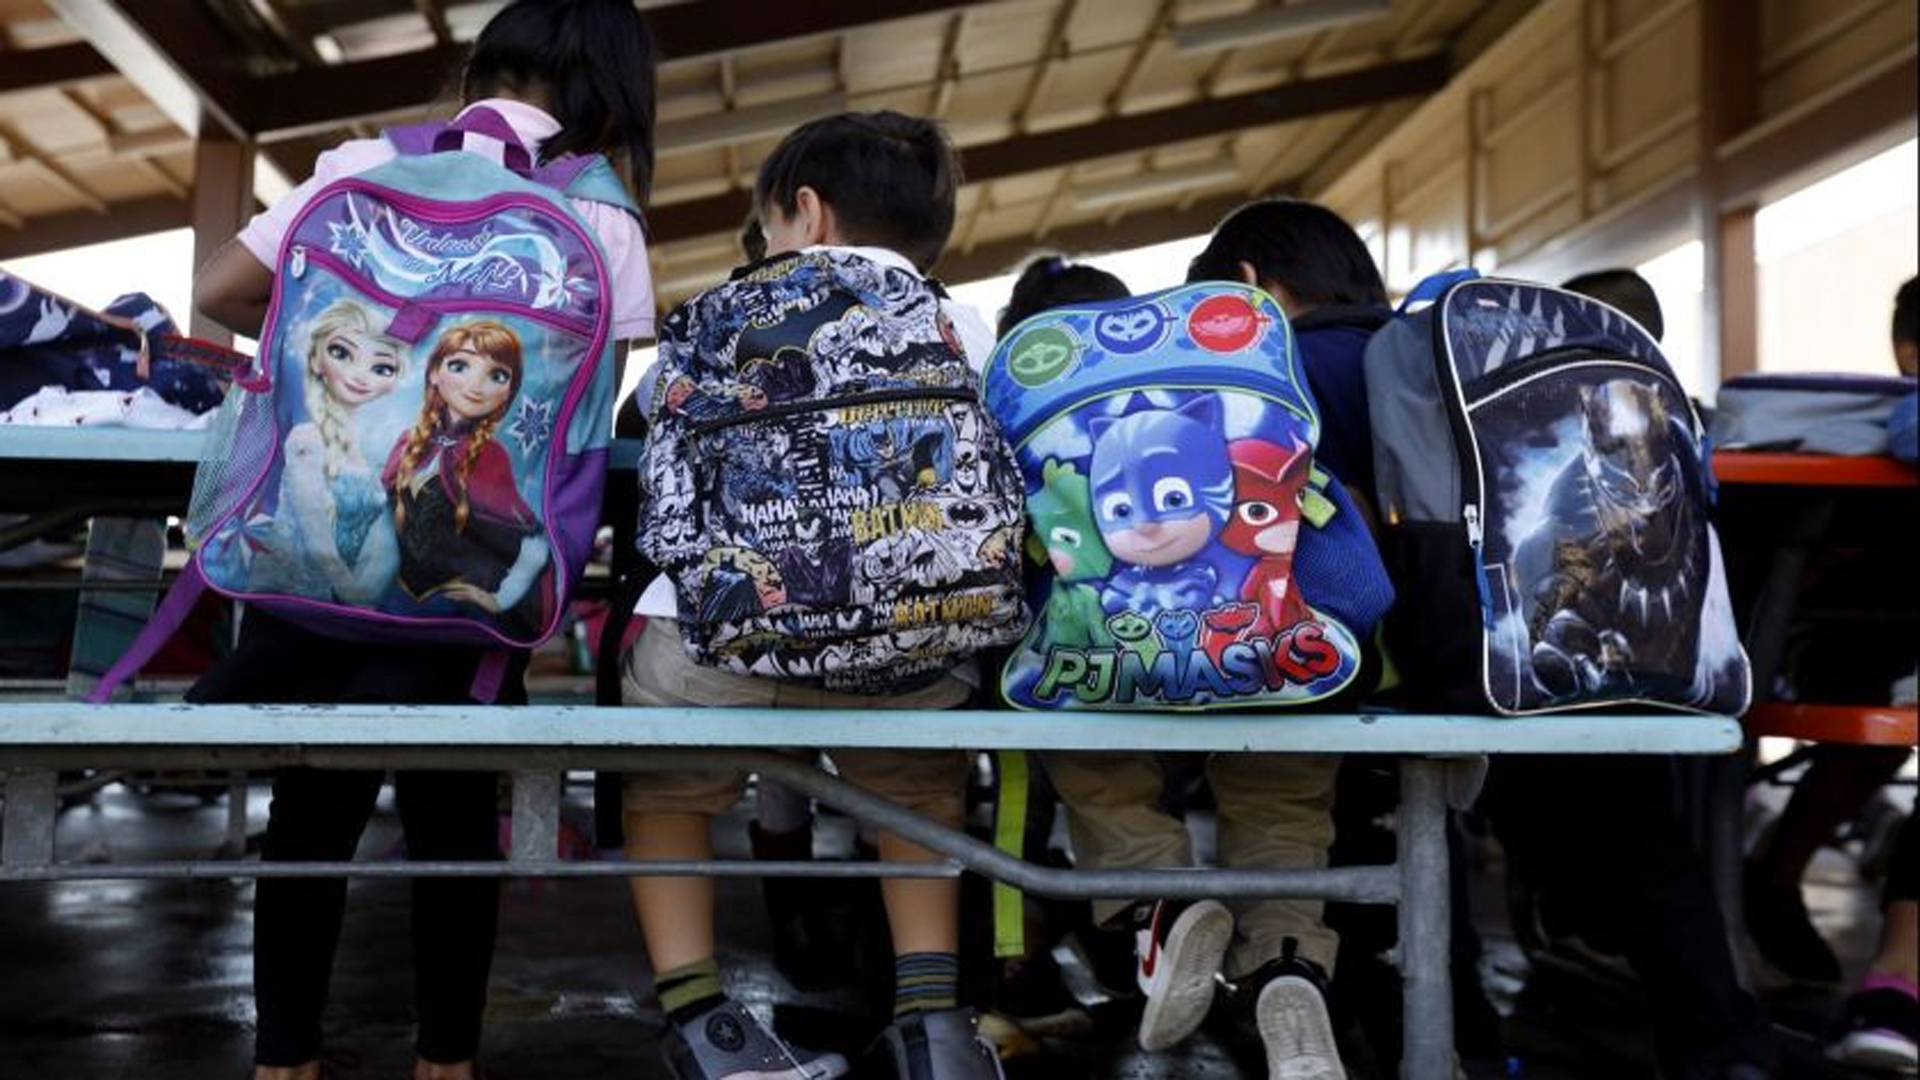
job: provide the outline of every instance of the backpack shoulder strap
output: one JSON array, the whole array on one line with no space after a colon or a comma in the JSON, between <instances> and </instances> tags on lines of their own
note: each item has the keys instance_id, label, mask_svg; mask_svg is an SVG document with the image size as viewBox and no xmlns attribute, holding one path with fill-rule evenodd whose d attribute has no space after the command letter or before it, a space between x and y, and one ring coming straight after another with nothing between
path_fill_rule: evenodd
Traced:
<instances>
[{"instance_id":1,"label":"backpack shoulder strap","mask_svg":"<svg viewBox=\"0 0 1920 1080\"><path fill-rule=\"evenodd\" d=\"M566 155L567 156L540 166L534 172L534 179L559 189L566 197L602 203L624 210L638 218L642 215L630 192L607 160L599 154Z\"/></svg>"}]
</instances>

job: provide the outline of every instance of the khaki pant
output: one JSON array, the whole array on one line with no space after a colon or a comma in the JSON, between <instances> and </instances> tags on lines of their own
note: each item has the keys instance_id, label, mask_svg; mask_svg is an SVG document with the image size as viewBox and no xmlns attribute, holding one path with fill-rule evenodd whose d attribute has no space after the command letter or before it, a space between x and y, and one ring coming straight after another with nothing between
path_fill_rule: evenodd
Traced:
<instances>
[{"instance_id":1,"label":"khaki pant","mask_svg":"<svg viewBox=\"0 0 1920 1080\"><path fill-rule=\"evenodd\" d=\"M652 618L625 657L622 676L623 702L636 705L764 707L778 709L835 708L909 709L947 709L963 703L971 692L967 684L951 675L930 686L904 694L882 697L826 691L799 684L736 674L700 666L685 655L675 620ZM972 755L962 750L839 749L830 753L843 778L940 823L957 825L964 816L964 793ZM740 797L746 774L726 771L696 772L639 771L626 775L622 806L627 813L691 813L715 815L726 812ZM769 743L776 745L805 740L782 738L777 721L768 722Z\"/></svg>"},{"instance_id":2,"label":"khaki pant","mask_svg":"<svg viewBox=\"0 0 1920 1080\"><path fill-rule=\"evenodd\" d=\"M1209 756L1206 771L1218 805L1218 848L1221 865L1235 868L1324 867L1333 834L1331 811L1339 756L1226 753ZM1066 808L1077 864L1091 869L1192 865L1191 841L1184 824L1158 808L1162 776L1154 756L1144 753L1049 752L1044 763ZM1262 900L1228 901L1236 917L1236 935L1225 965L1230 978L1244 975L1281 954L1284 938L1296 938L1300 955L1333 971L1338 936L1323 925L1321 900ZM1096 901L1095 918L1103 921L1125 909L1126 901Z\"/></svg>"}]
</instances>

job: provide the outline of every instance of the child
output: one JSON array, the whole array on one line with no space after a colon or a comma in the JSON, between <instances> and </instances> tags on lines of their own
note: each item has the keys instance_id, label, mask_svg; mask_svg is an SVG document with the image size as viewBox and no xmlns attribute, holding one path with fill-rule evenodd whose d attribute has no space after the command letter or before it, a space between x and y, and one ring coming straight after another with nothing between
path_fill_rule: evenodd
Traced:
<instances>
[{"instance_id":1,"label":"child","mask_svg":"<svg viewBox=\"0 0 1920 1080\"><path fill-rule=\"evenodd\" d=\"M754 195L770 256L825 246L846 247L874 263L922 274L937 260L951 231L959 172L944 134L931 122L890 112L839 115L804 125L784 139L762 166ZM668 1048L683 1078L750 1076L771 1080L817 1080L842 1074L848 1066L837 1054L811 1058L790 1049L724 993L715 960L712 882L705 878L633 878L632 892L662 1000L676 1033ZM976 1038L972 1013L956 1006L958 882L946 879L888 879L881 884L896 956L896 1017L880 1044L903 1080L989 1080L999 1075L995 1057ZM971 687L953 673L911 692L884 697L834 692L695 666L682 649L672 586L662 578L644 595L638 610L649 622L625 660L623 699L630 704L898 708L947 708L966 701ZM627 855L638 860L710 858L709 823L738 799L743 778L736 774L630 774L625 792ZM835 762L847 778L945 825L959 826L970 757L962 752L834 751ZM950 302L944 305L972 365L979 368L992 348L991 334L975 314ZM879 855L890 861L932 861L937 857L889 833L880 834Z\"/></svg>"},{"instance_id":2,"label":"child","mask_svg":"<svg viewBox=\"0 0 1920 1080\"><path fill-rule=\"evenodd\" d=\"M399 557L387 522L387 496L360 450L353 423L360 408L392 391L404 369L405 343L383 332L363 305L340 299L322 310L309 326L304 385L305 420L293 426L284 442L283 499L277 524L291 535L267 550L292 552L291 556L269 561L266 551L256 558L253 580L257 587L321 599L363 603L373 600L391 581Z\"/></svg>"},{"instance_id":3,"label":"child","mask_svg":"<svg viewBox=\"0 0 1920 1080\"><path fill-rule=\"evenodd\" d=\"M1059 255L1045 255L1033 259L1022 270L1011 289L1007 303L1000 311L996 328L997 336L1003 338L1023 320L1047 310L1069 304L1119 299L1130 295L1128 288L1118 277L1090 264L1070 262Z\"/></svg>"},{"instance_id":4,"label":"child","mask_svg":"<svg viewBox=\"0 0 1920 1080\"><path fill-rule=\"evenodd\" d=\"M630 0L514 0L493 16L476 39L462 79L465 102L497 112L543 161L574 153L605 154L642 198L651 183L655 45ZM483 651L465 647L346 644L254 611L245 619L236 653L205 676L187 696L195 702L451 704L467 701ZM262 879L255 908L256 1080L313 1080L321 1076L321 1018L344 907L343 879ZM412 885L417 1020L415 1080L473 1078L498 906L498 879L418 879ZM313 177L253 221L201 269L194 300L202 311L237 332L258 336L273 289L273 261L292 221L323 185L393 160L397 150L383 139L351 141L319 158ZM262 856L268 862L350 859L383 783L381 773L291 769L277 775ZM409 857L424 860L498 858L496 778L486 773L400 772L394 782ZM653 333L653 303L644 240L638 221L622 208L577 199L572 202L601 244L616 297L611 332L622 343ZM499 700L523 704L522 656L509 673ZM470 514L481 516L477 498L468 500Z\"/></svg>"},{"instance_id":5,"label":"child","mask_svg":"<svg viewBox=\"0 0 1920 1080\"><path fill-rule=\"evenodd\" d=\"M1283 899L1242 902L1232 911L1217 901L1096 903L1095 916L1108 928L1132 927L1136 935L1137 981L1146 996L1138 1040L1149 1051L1170 1048L1196 1029L1214 1002L1217 975L1225 975L1228 1001L1257 1026L1272 1076L1344 1076L1324 998L1338 937L1322 923L1320 900ZM1384 305L1384 289L1363 244L1335 214L1308 202L1271 200L1243 207L1227 218L1189 268L1188 281L1227 280L1259 286L1277 298L1291 320L1299 320L1313 307ZM1224 866L1322 867L1334 834L1331 812L1338 758L1324 755L1219 754L1204 764L1219 807L1219 854ZM1045 762L1067 813L1078 864L1098 868L1182 864L1192 857L1186 828L1157 805L1163 782L1161 763L1148 754L1050 753ZM1340 356L1341 334L1325 349L1302 330L1296 340L1323 422L1314 460L1337 477L1364 482L1372 473L1364 388L1357 381L1360 355ZM1371 620L1347 613L1347 598L1336 593L1311 597L1363 638L1371 633ZM1296 570L1314 557L1304 545L1293 553ZM1350 365L1352 380L1329 369Z\"/></svg>"},{"instance_id":6,"label":"child","mask_svg":"<svg viewBox=\"0 0 1920 1080\"><path fill-rule=\"evenodd\" d=\"M456 325L443 333L433 349L426 369L426 392L418 421L395 445L380 479L393 498L394 529L400 544L399 584L418 600L437 595L499 615L504 628L517 635L532 635L547 619L538 601L548 590L531 587L551 563L542 528L515 486L510 456L493 438L521 384L523 364L519 339L509 327L490 319Z\"/></svg>"}]
</instances>

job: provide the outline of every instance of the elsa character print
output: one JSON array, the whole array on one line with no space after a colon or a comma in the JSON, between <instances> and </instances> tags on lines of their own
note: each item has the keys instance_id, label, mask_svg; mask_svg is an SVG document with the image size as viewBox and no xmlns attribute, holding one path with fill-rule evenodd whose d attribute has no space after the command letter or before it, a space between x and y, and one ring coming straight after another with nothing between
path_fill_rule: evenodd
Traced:
<instances>
[{"instance_id":1,"label":"elsa character print","mask_svg":"<svg viewBox=\"0 0 1920 1080\"><path fill-rule=\"evenodd\" d=\"M403 371L404 343L382 332L372 312L350 300L336 300L311 321L303 371L305 420L293 426L285 439L273 558L256 558L251 584L255 590L284 592L310 598L363 604L375 601L393 579L399 556L392 529L374 527L387 521L387 493L361 453L353 426L359 408L391 392Z\"/></svg>"},{"instance_id":2,"label":"elsa character print","mask_svg":"<svg viewBox=\"0 0 1920 1080\"><path fill-rule=\"evenodd\" d=\"M438 338L427 364L423 405L415 425L396 443L381 477L393 498L395 531L400 543L399 583L417 600L439 597L498 616L501 628L523 638L535 635L544 623L550 560L542 524L517 490L507 449L492 437L519 391L524 372L519 336L498 321L482 320L455 325Z\"/></svg>"}]
</instances>

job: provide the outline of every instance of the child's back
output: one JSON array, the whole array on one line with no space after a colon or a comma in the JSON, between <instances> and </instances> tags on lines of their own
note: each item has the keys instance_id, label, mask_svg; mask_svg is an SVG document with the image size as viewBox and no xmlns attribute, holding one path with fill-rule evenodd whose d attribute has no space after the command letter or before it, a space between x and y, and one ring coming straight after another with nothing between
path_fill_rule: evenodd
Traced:
<instances>
[{"instance_id":1,"label":"child's back","mask_svg":"<svg viewBox=\"0 0 1920 1080\"><path fill-rule=\"evenodd\" d=\"M992 556L1015 554L999 531L1016 525L994 480L994 456L1004 454L974 403L969 368L983 362L992 342L978 318L953 307L923 277L950 233L957 174L946 139L931 122L883 112L834 116L792 132L763 166L755 195L771 258L739 281L697 298L668 320L660 364L641 407L653 423L642 478L642 535L680 587L655 581L638 610L651 618L624 664L623 699L632 704L937 709L963 703L972 686L949 672L953 650L920 665L912 688L883 697L818 686L822 672L848 672L844 686L873 688L844 640L859 635L914 667L913 652L937 645L945 608L956 598L1017 633L1021 605ZM722 994L712 932L713 887L702 879L633 878L632 889L663 1004L675 1028L669 1051L684 1078L756 1075L823 1080L846 1071L842 1058L795 1053ZM896 958L896 1018L879 1045L902 1080L990 1080L999 1074L993 1052L976 1039L971 1014L957 1007L957 887L951 880L882 881ZM738 800L744 775L643 773L628 777L624 801L629 856L648 859L710 858L709 820ZM841 775L934 821L960 826L970 757L962 752L835 751ZM761 648L825 615L823 642L804 671L816 685L739 673L789 674L766 653L749 654L758 627ZM934 854L885 832L878 839L883 860L934 861ZM886 584L911 572L940 590L922 603ZM679 619L706 621L682 645ZM725 535L695 535L710 518ZM716 1041L716 1025L746 1037ZM686 510L705 498L705 517ZM716 667L732 641L733 661Z\"/></svg>"}]
</instances>

